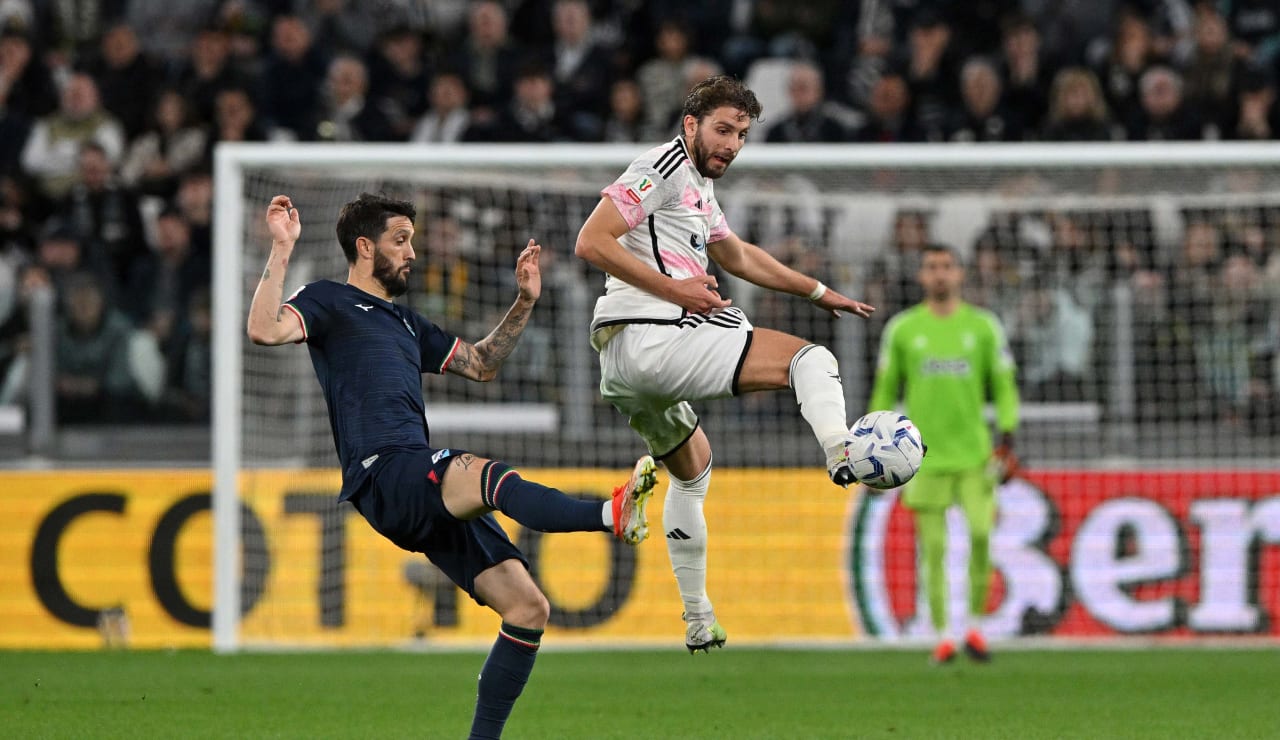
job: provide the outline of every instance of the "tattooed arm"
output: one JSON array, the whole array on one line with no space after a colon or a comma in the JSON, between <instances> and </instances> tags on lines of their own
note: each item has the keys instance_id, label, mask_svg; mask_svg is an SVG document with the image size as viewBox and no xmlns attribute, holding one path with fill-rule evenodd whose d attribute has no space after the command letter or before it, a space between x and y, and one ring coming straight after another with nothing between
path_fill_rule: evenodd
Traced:
<instances>
[{"instance_id":1,"label":"tattooed arm","mask_svg":"<svg viewBox=\"0 0 1280 740\"><path fill-rule=\"evenodd\" d=\"M295 243L300 235L300 222L298 213L288 196L280 195L273 198L267 212L266 218L273 241L266 268L256 290L250 307L247 328L249 338L256 344L267 345L279 345L298 341L304 338L304 331L299 321L292 315L284 316L282 304L285 272Z\"/></svg>"},{"instance_id":2,"label":"tattooed arm","mask_svg":"<svg viewBox=\"0 0 1280 740\"><path fill-rule=\"evenodd\" d=\"M516 273L519 294L515 302L500 323L483 339L473 345L461 340L453 357L448 366L448 372L473 380L485 382L493 379L506 358L510 355L527 324L534 306L540 295L541 286L538 259L541 247L531 238L528 244L517 260Z\"/></svg>"}]
</instances>

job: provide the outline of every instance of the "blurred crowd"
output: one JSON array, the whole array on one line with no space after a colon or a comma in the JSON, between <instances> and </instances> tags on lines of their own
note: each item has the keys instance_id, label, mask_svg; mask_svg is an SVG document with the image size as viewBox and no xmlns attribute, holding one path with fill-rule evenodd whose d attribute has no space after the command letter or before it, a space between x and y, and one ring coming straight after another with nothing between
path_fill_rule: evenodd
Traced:
<instances>
[{"instance_id":1,"label":"blurred crowd","mask_svg":"<svg viewBox=\"0 0 1280 740\"><path fill-rule=\"evenodd\" d=\"M1280 207L1192 209L1179 215L1180 231L1167 245L1158 242L1150 210L1038 211L997 215L976 239L967 262L966 299L994 311L1005 326L1018 366L1024 400L1051 402L1101 402L1104 414L1115 413L1124 388L1133 388L1132 413L1138 421L1224 421L1261 434L1277 433L1275 398L1280 379ZM895 216L891 244L872 264L866 297L882 310L871 320L870 352L890 313L923 298L916 277L922 247L930 241L929 212L904 210ZM1130 368L1127 381L1117 364L1122 362Z\"/></svg>"},{"instance_id":2,"label":"blurred crowd","mask_svg":"<svg viewBox=\"0 0 1280 740\"><path fill-rule=\"evenodd\" d=\"M672 136L687 87L718 71L740 76L761 94L767 110L752 139L767 142L916 142L1273 139L1277 130L1276 73L1280 58L1280 7L1269 0L1101 0L1080 3L1037 0L711 0L694 3L659 0L0 0L0 404L20 401L28 386L26 296L44 286L55 292L58 320L56 388L60 421L206 420L210 396L211 161L214 145L222 141L545 142L651 142ZM1036 214L1043 244L1006 236L1036 231L1027 223L995 225L975 246L971 283L976 299L1000 312L1025 358L1024 379L1033 398L1095 398L1106 293L1121 274L1142 308L1134 342L1158 358L1149 381L1172 368L1192 368L1217 414L1238 414L1271 389L1272 301L1262 298L1280 273L1267 247L1276 240L1266 214L1240 221L1218 213L1191 220L1177 259L1160 260L1084 214ZM872 273L870 298L885 316L915 299L912 256L928 232L927 213L903 213ZM791 304L765 298L758 322L790 322ZM817 269L822 256L776 244L782 255ZM427 274L447 295L458 275L435 268ZM830 329L807 324L815 340Z\"/></svg>"}]
</instances>

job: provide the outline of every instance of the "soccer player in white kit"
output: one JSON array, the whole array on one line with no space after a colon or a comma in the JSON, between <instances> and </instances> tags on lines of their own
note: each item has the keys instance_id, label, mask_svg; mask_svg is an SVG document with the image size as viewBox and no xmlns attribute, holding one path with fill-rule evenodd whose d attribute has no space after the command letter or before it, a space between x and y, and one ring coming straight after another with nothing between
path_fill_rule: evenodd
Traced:
<instances>
[{"instance_id":1,"label":"soccer player in white kit","mask_svg":"<svg viewBox=\"0 0 1280 740\"><path fill-rule=\"evenodd\" d=\"M618 179L602 191L602 198L581 229L575 253L607 273L606 294L597 300L591 327L593 345L599 353L602 395L621 412L671 474L663 515L669 554L684 605L687 647L691 652L723 646L726 636L706 592L706 523L702 508L710 480L712 450L689 403L754 391L793 388L804 417L824 449L831 481L845 487L854 481L846 448L849 432L837 360L828 349L778 331L753 327L743 312L718 295L716 278L706 273L709 258L729 273L763 287L809 298L819 309L867 317L874 308L843 296L812 277L796 272L732 232L715 198L713 181L723 175L744 144L752 121L760 117L761 107L753 92L734 78L716 75L693 87L683 105L680 135L638 157Z\"/></svg>"}]
</instances>

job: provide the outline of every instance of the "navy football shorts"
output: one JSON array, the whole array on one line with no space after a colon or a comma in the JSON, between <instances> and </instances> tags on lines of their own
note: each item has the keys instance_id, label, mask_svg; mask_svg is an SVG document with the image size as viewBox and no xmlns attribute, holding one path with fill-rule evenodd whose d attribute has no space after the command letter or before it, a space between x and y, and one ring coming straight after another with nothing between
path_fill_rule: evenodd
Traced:
<instances>
[{"instance_id":1,"label":"navy football shorts","mask_svg":"<svg viewBox=\"0 0 1280 740\"><path fill-rule=\"evenodd\" d=\"M528 567L528 561L512 542L491 513L468 521L458 520L446 510L439 485L452 458L465 453L460 450L426 450L383 453L369 480L351 502L375 530L403 549L424 554L454 582L479 603L485 604L475 593L475 578L483 571L505 560L516 559Z\"/></svg>"}]
</instances>

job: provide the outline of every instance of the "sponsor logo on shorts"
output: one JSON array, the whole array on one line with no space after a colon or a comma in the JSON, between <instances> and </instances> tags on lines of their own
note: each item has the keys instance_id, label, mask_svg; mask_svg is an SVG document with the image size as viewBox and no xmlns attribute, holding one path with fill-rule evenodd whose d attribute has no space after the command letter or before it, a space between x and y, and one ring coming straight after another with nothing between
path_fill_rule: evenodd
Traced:
<instances>
[{"instance_id":1,"label":"sponsor logo on shorts","mask_svg":"<svg viewBox=\"0 0 1280 740\"><path fill-rule=\"evenodd\" d=\"M362 460L362 466L367 469L379 458L379 454L375 454Z\"/></svg>"},{"instance_id":2,"label":"sponsor logo on shorts","mask_svg":"<svg viewBox=\"0 0 1280 740\"><path fill-rule=\"evenodd\" d=\"M431 456L432 464L436 464L441 460L447 458L452 454L450 449L446 448L438 451Z\"/></svg>"}]
</instances>

